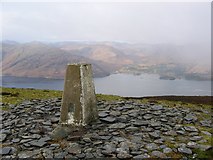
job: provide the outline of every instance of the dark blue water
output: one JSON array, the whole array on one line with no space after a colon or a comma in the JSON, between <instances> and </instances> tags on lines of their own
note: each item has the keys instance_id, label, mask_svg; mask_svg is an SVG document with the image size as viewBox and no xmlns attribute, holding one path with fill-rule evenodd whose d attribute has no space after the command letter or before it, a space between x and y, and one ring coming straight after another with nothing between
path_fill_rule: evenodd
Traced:
<instances>
[{"instance_id":1,"label":"dark blue water","mask_svg":"<svg viewBox=\"0 0 213 160\"><path fill-rule=\"evenodd\" d=\"M124 96L132 96L136 97L149 96L174 95L186 95L184 96L206 95L211 96L211 81L201 81L183 80L185 79L177 80L160 80L158 75L144 74L137 76L126 74L114 74L107 77L101 78L95 78L94 81L95 85L96 93L109 94ZM2 80L2 86L4 87L27 88L44 89L59 90L63 90L64 80L49 79L43 78L34 78L18 77L4 76Z\"/></svg>"}]
</instances>

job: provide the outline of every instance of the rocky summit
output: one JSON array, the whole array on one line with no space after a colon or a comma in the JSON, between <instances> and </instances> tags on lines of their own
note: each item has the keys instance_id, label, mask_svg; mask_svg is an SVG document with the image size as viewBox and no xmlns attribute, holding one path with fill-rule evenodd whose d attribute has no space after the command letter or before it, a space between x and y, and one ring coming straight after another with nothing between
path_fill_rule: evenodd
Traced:
<instances>
[{"instance_id":1,"label":"rocky summit","mask_svg":"<svg viewBox=\"0 0 213 160\"><path fill-rule=\"evenodd\" d=\"M99 120L90 125L86 126L82 129L77 128L73 133L65 136L66 138L58 140L52 140L51 135L52 131L58 126L60 115L61 99L56 98L47 100L37 100L25 101L18 105L11 105L8 110L3 110L0 117L2 121L1 128L0 139L2 143L0 155L4 158L63 158L89 159L100 158L134 159L151 158L172 158L177 157L185 159L190 158L197 158L196 150L205 151L212 149L209 140L211 137L211 120L199 115L210 114L208 111L202 109L196 112L189 108L185 108L181 106L168 107L153 103L142 104L135 101L127 100L122 100L113 102L101 101L98 102Z\"/></svg>"}]
</instances>

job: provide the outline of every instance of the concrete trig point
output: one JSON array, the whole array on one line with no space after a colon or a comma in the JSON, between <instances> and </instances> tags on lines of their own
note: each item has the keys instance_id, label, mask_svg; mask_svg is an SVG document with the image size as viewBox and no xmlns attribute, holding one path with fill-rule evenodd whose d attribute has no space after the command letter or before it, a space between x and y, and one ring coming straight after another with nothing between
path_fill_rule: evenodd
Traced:
<instances>
[{"instance_id":1,"label":"concrete trig point","mask_svg":"<svg viewBox=\"0 0 213 160\"><path fill-rule=\"evenodd\" d=\"M65 78L64 89L62 101L61 111L60 122L62 124L76 126L82 126L86 125L95 120L98 118L98 114L96 101L95 90L92 75L92 69L91 64L69 64L67 67Z\"/></svg>"}]
</instances>

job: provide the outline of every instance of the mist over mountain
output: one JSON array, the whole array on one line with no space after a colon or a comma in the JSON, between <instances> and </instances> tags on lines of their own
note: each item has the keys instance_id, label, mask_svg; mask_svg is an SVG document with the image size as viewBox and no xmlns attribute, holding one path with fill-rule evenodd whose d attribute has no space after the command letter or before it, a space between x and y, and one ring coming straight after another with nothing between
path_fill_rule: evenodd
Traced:
<instances>
[{"instance_id":1,"label":"mist over mountain","mask_svg":"<svg viewBox=\"0 0 213 160\"><path fill-rule=\"evenodd\" d=\"M180 78L200 80L210 80L211 76L210 63L202 61L202 55L201 58L196 59L190 51L193 51L189 47L167 44L138 44L118 42L97 42L75 41L58 42L50 43L37 41L25 43L20 43L13 41L2 41L2 54L1 52L2 59L1 61L2 65L2 75L6 75L28 77L39 77L60 78L64 78L66 65L70 63L91 63L93 67L93 71L94 77L102 77L107 76L113 73L129 73L133 74L150 73L158 74L163 79L171 79ZM201 52L195 48L194 49L196 53ZM204 56L203 59L207 59Z\"/></svg>"}]
</instances>

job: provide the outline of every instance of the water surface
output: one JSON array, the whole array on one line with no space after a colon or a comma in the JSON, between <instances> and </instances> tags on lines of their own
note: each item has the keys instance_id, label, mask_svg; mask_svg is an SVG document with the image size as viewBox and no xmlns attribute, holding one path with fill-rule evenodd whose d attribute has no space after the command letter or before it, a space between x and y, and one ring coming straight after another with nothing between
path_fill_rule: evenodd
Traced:
<instances>
[{"instance_id":1,"label":"water surface","mask_svg":"<svg viewBox=\"0 0 213 160\"><path fill-rule=\"evenodd\" d=\"M95 78L94 81L95 85L96 93L109 94L124 96L131 96L135 97L150 96L173 95L186 95L184 96L206 95L211 96L211 81L197 81L180 79L172 80L160 80L158 75L148 74L143 74L139 76L132 75L128 74L113 74L109 76L101 78ZM64 80L53 79L39 78L16 77L10 76L4 76L2 79L2 86L5 87L26 88L45 89L59 90L63 90Z\"/></svg>"}]
</instances>

